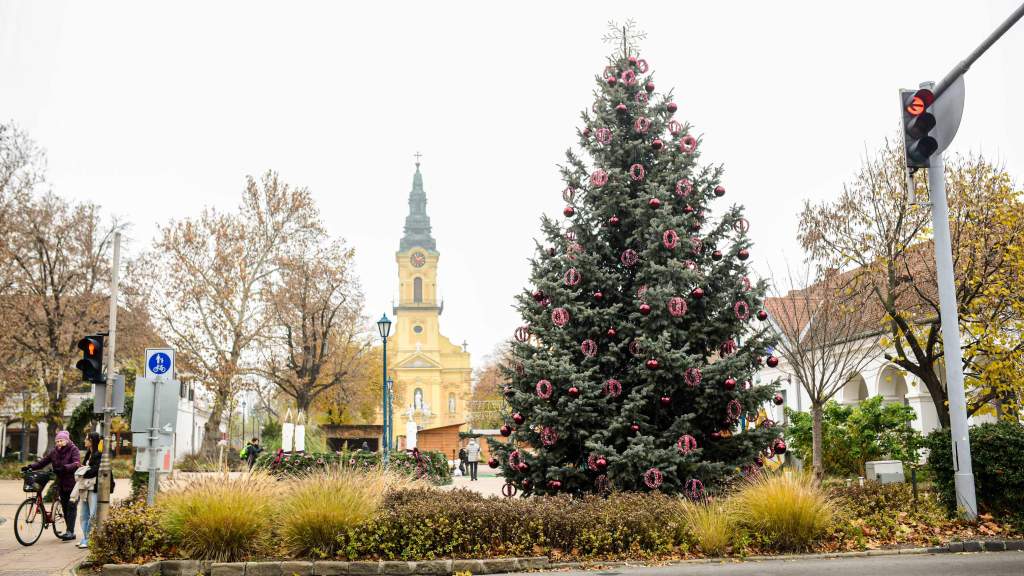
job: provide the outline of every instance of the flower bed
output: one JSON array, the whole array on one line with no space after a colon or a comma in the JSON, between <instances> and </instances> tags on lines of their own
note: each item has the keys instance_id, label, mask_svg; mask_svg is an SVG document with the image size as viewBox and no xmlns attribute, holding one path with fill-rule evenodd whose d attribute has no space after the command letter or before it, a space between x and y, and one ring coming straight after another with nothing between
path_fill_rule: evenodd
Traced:
<instances>
[{"instance_id":1,"label":"flower bed","mask_svg":"<svg viewBox=\"0 0 1024 576\"><path fill-rule=\"evenodd\" d=\"M376 452L352 451L322 453L263 453L258 458L255 466L278 476L306 474L314 471L336 466L345 467L373 468L381 464L381 455ZM436 485L445 485L453 482L447 458L441 452L420 452L418 461L410 452L394 452L389 455L388 469L417 478L424 478Z\"/></svg>"}]
</instances>

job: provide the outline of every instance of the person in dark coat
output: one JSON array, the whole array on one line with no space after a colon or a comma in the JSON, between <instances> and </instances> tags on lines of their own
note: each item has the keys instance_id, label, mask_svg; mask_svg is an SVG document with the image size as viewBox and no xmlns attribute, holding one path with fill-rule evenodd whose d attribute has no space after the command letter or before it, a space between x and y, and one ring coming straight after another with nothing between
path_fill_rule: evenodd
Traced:
<instances>
[{"instance_id":1,"label":"person in dark coat","mask_svg":"<svg viewBox=\"0 0 1024 576\"><path fill-rule=\"evenodd\" d=\"M249 444L245 448L245 454L247 461L248 468L251 472L255 464L257 457L264 450L258 443L258 438L252 438Z\"/></svg>"},{"instance_id":2,"label":"person in dark coat","mask_svg":"<svg viewBox=\"0 0 1024 576\"><path fill-rule=\"evenodd\" d=\"M458 453L459 463L459 467L460 473L464 476L467 472L468 456L465 445L459 449Z\"/></svg>"},{"instance_id":3,"label":"person in dark coat","mask_svg":"<svg viewBox=\"0 0 1024 576\"><path fill-rule=\"evenodd\" d=\"M24 469L37 470L49 465L57 477L57 486L67 528L66 533L60 536L62 540L75 540L74 528L77 511L77 503L71 502L71 496L76 483L75 472L81 464L79 448L71 441L69 432L63 430L56 433L55 447L42 458L36 462L29 465Z\"/></svg>"},{"instance_id":4,"label":"person in dark coat","mask_svg":"<svg viewBox=\"0 0 1024 576\"><path fill-rule=\"evenodd\" d=\"M100 434L96 432L90 432L86 438L85 443L86 452L82 459L82 466L88 469L81 476L82 480L87 481L91 480L92 485L81 498L81 523L83 536L77 546L81 548L87 548L90 528L94 520L98 504L98 477L102 454L100 450L102 443ZM111 493L114 488L114 479L111 473Z\"/></svg>"}]
</instances>

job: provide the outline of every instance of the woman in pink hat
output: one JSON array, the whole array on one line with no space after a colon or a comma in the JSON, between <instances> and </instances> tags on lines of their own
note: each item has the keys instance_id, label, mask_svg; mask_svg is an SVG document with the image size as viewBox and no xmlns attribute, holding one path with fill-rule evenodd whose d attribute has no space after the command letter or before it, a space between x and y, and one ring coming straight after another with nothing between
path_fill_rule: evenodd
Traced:
<instances>
[{"instance_id":1,"label":"woman in pink hat","mask_svg":"<svg viewBox=\"0 0 1024 576\"><path fill-rule=\"evenodd\" d=\"M79 450L71 440L68 431L63 430L56 433L55 446L43 458L25 468L35 470L49 465L56 475L59 495L68 531L60 537L64 540L75 540L74 528L77 511L77 503L71 502L71 496L76 482L75 471L81 466Z\"/></svg>"}]
</instances>

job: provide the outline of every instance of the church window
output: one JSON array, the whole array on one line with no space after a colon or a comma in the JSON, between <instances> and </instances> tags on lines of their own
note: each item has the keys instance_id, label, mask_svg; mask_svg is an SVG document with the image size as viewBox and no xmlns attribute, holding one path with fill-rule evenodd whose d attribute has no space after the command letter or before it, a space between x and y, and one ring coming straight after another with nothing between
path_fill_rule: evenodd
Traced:
<instances>
[{"instance_id":1,"label":"church window","mask_svg":"<svg viewBox=\"0 0 1024 576\"><path fill-rule=\"evenodd\" d=\"M413 289L414 293L413 297L414 303L423 303L423 285L422 278L416 277L414 280L414 284Z\"/></svg>"},{"instance_id":2,"label":"church window","mask_svg":"<svg viewBox=\"0 0 1024 576\"><path fill-rule=\"evenodd\" d=\"M418 325L413 326L413 329L414 333L419 334L423 332L423 328L422 326L417 324Z\"/></svg>"}]
</instances>

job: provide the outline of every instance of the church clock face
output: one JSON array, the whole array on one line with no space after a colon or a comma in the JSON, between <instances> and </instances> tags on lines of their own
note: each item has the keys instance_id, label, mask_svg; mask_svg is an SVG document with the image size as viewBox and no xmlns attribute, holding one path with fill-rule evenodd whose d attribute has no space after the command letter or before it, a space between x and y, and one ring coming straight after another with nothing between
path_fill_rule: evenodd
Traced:
<instances>
[{"instance_id":1,"label":"church clock face","mask_svg":"<svg viewBox=\"0 0 1024 576\"><path fill-rule=\"evenodd\" d=\"M421 252L417 251L410 255L410 262L414 267L419 268L425 264L426 260L425 255Z\"/></svg>"}]
</instances>

